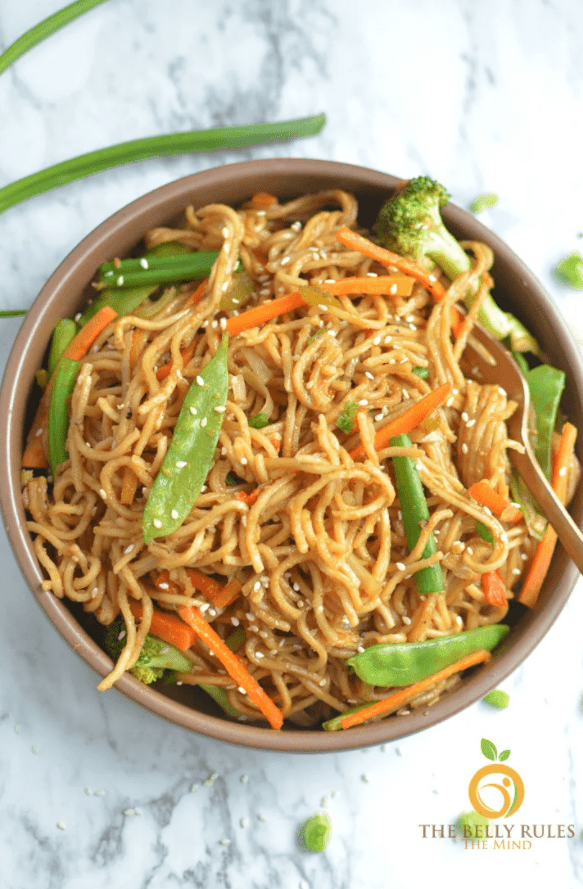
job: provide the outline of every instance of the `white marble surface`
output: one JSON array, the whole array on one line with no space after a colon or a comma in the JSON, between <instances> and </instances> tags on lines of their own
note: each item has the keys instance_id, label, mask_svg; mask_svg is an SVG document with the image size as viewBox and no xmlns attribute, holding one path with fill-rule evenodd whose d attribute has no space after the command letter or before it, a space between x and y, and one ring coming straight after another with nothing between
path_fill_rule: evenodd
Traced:
<instances>
[{"instance_id":1,"label":"white marble surface","mask_svg":"<svg viewBox=\"0 0 583 889\"><path fill-rule=\"evenodd\" d=\"M583 688L583 581L539 648L503 685L512 695L509 709L496 712L481 703L432 730L394 745L331 755L295 756L234 748L165 724L113 691L103 695L95 690L97 678L69 649L46 620L22 580L2 530L0 734L0 889L165 889L169 887L228 887L248 889L408 889L428 882L480 888L536 881L571 889L583 885L583 716L580 705ZM93 227L130 200L181 175L240 158L282 156L328 158L370 166L405 177L428 173L444 182L462 207L483 191L498 191L501 203L483 218L532 268L574 326L583 328L581 296L558 285L551 274L558 257L581 246L583 182L581 155L583 9L579 0L440 0L244 0L109 0L22 58L0 78L0 185L79 153L138 136L220 124L282 119L325 111L329 120L319 138L239 151L148 161L107 172L32 200L0 215L0 303L3 308L28 307L57 264ZM444 838L421 838L420 823L449 824L467 807L468 778L484 762L478 746L483 736L508 749L528 789L519 821L529 824L575 824L575 839L534 839L531 849L471 850ZM0 1L0 49L61 5L55 0ZM325 805L334 823L332 840L322 856L301 851L295 838L299 822ZM2 369L20 321L0 321L0 356Z\"/></svg>"}]
</instances>

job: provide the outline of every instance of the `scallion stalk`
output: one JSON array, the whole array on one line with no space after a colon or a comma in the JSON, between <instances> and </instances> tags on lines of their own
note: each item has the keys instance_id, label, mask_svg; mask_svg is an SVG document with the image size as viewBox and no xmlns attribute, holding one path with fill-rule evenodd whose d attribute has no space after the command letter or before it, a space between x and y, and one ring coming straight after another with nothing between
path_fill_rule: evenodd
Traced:
<instances>
[{"instance_id":1,"label":"scallion stalk","mask_svg":"<svg viewBox=\"0 0 583 889\"><path fill-rule=\"evenodd\" d=\"M317 135L325 123L325 114L281 122L221 127L155 136L133 140L87 153L54 165L10 184L0 189L0 212L47 191L110 168L145 159L194 152L232 149Z\"/></svg>"},{"instance_id":2,"label":"scallion stalk","mask_svg":"<svg viewBox=\"0 0 583 889\"><path fill-rule=\"evenodd\" d=\"M77 0L48 17L22 35L0 55L0 74L24 54L48 37L83 14L89 11L96 6L102 4L106 0Z\"/></svg>"}]
</instances>

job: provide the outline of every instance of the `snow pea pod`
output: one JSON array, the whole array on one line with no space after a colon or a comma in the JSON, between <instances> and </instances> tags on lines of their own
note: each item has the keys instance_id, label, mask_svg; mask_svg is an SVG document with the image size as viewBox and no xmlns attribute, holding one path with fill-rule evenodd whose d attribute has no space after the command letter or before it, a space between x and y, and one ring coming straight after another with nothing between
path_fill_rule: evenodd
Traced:
<instances>
[{"instance_id":1,"label":"snow pea pod","mask_svg":"<svg viewBox=\"0 0 583 889\"><path fill-rule=\"evenodd\" d=\"M536 438L534 444L535 456L549 482L551 477L551 454L552 436L555 428L558 407L566 381L566 376L564 372L549 365L542 364L526 373L531 401L535 415Z\"/></svg>"},{"instance_id":2,"label":"snow pea pod","mask_svg":"<svg viewBox=\"0 0 583 889\"><path fill-rule=\"evenodd\" d=\"M414 548L421 534L422 524L429 519L429 512L422 484L414 460L406 456L392 457L406 538L410 552ZM444 590L443 574L439 563L416 572L415 577L418 593L423 594L438 592ZM403 434L390 438L390 446L408 448L413 447L409 435ZM437 551L435 536L431 533L422 554L422 558L427 558Z\"/></svg>"},{"instance_id":3,"label":"snow pea pod","mask_svg":"<svg viewBox=\"0 0 583 889\"><path fill-rule=\"evenodd\" d=\"M132 288L123 291L115 292L106 289L87 307L77 322L81 327L88 322L103 306L110 306L114 308L120 317L133 313L135 309L139 306L157 289L157 285L152 285Z\"/></svg>"},{"instance_id":4,"label":"snow pea pod","mask_svg":"<svg viewBox=\"0 0 583 889\"><path fill-rule=\"evenodd\" d=\"M446 636L438 637L419 642L415 642L373 645L349 659L347 663L356 673L360 679L372 685L384 687L405 686L413 684L456 662L466 655L484 649L492 651L508 632L509 626L502 624L491 624Z\"/></svg>"},{"instance_id":5,"label":"snow pea pod","mask_svg":"<svg viewBox=\"0 0 583 889\"><path fill-rule=\"evenodd\" d=\"M147 546L157 537L168 535L180 527L188 515L200 492L212 463L223 419L228 389L228 370L227 363L228 335L224 335L217 353L195 379L187 392L174 429L172 440L150 492L143 515L143 535Z\"/></svg>"}]
</instances>

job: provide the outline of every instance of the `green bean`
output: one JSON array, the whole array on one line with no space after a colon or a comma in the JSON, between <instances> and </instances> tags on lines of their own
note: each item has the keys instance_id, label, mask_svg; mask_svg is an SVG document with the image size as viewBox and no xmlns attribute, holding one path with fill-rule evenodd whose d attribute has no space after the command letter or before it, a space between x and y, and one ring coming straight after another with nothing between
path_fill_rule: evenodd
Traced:
<instances>
[{"instance_id":1,"label":"green bean","mask_svg":"<svg viewBox=\"0 0 583 889\"><path fill-rule=\"evenodd\" d=\"M71 341L78 331L78 326L76 322L69 318L65 318L58 321L55 326L53 332L49 354L47 370L50 377L54 373L59 359Z\"/></svg>"},{"instance_id":2,"label":"green bean","mask_svg":"<svg viewBox=\"0 0 583 889\"><path fill-rule=\"evenodd\" d=\"M218 251L198 251L184 254L160 255L150 255L135 259L125 259L115 263L111 262L103 263L99 269L99 280L113 289L125 289L133 287L202 279L209 275L218 256Z\"/></svg>"},{"instance_id":3,"label":"green bean","mask_svg":"<svg viewBox=\"0 0 583 889\"><path fill-rule=\"evenodd\" d=\"M212 464L223 418L228 389L228 374L227 363L228 335L225 335L216 354L196 378L187 392L176 424L171 442L159 472L152 486L143 515L143 535L147 546L157 537L168 535L180 527L188 515L198 496Z\"/></svg>"},{"instance_id":4,"label":"green bean","mask_svg":"<svg viewBox=\"0 0 583 889\"><path fill-rule=\"evenodd\" d=\"M406 538L409 550L413 550L421 536L422 526L429 518L429 512L423 488L415 462L412 458L405 456L392 457ZM415 581L419 594L425 594L444 591L443 575L440 564L438 563L432 566L424 568L415 573ZM391 447L411 448L412 444L410 437L404 434L390 438ZM431 533L421 556L423 560L437 552L435 536Z\"/></svg>"},{"instance_id":5,"label":"green bean","mask_svg":"<svg viewBox=\"0 0 583 889\"><path fill-rule=\"evenodd\" d=\"M323 852L326 848L330 838L332 826L331 819L327 813L319 813L308 819L301 827L299 833L300 840L307 849L314 852Z\"/></svg>"},{"instance_id":6,"label":"green bean","mask_svg":"<svg viewBox=\"0 0 583 889\"><path fill-rule=\"evenodd\" d=\"M490 624L451 635L438 637L419 642L414 642L373 645L346 661L361 680L375 686L385 687L406 686L414 684L459 660L464 656L483 649L491 651L504 637L509 631L509 626L502 624Z\"/></svg>"},{"instance_id":7,"label":"green bean","mask_svg":"<svg viewBox=\"0 0 583 889\"><path fill-rule=\"evenodd\" d=\"M74 389L79 369L80 362L69 358L61 358L55 370L49 406L48 425L48 440L49 462L53 477L59 464L68 459L66 442L69 426L69 416L68 401Z\"/></svg>"}]
</instances>

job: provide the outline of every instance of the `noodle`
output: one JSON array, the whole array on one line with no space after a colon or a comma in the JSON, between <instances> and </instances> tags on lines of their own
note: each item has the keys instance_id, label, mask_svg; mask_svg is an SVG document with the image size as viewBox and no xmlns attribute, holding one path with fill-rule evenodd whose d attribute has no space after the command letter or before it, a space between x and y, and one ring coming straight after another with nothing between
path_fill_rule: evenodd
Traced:
<instances>
[{"instance_id":1,"label":"noodle","mask_svg":"<svg viewBox=\"0 0 583 889\"><path fill-rule=\"evenodd\" d=\"M417 282L410 297L369 295L337 296L331 304L310 305L230 338L228 355L229 392L214 463L191 513L177 530L145 547L141 515L168 446L187 388L218 349L222 333L220 301L231 285L239 256L255 288L247 308L299 288L347 277L387 273L373 261L342 246L334 236L340 225L356 226L358 206L353 196L335 189L258 211L248 204L237 211L220 204L186 209L184 228L157 228L145 235L148 248L170 240L201 250L220 249L202 301L188 305L193 284L173 288L154 317L122 316L106 329L83 362L71 402L68 457L51 487L41 475L28 480L23 492L36 554L47 576L42 588L77 602L105 625L122 614L128 638L120 660L98 688L108 688L137 661L155 606L169 610L195 603L224 639L236 627L244 627L246 667L276 701L286 719L310 726L350 704L382 698L384 689L372 689L345 669L346 660L369 645L429 639L500 621L508 608L489 605L479 584L482 573L499 568L509 589L519 580L533 544L525 523L508 529L467 495L467 487L483 478L507 496L510 473L507 449L520 446L507 438L506 421L516 407L501 389L469 379L463 369L463 352L481 304L490 287L491 249L476 241L463 245L474 256L473 269L451 285L440 304ZM427 494L430 518L412 552L408 550L390 459L401 454L414 458ZM412 448L374 447L374 435L406 406L446 381L452 385L449 401L411 433ZM182 682L222 686L242 718L259 719L260 714L201 642L188 651L193 667ZM189 567L225 582L236 576L242 583L241 596L225 609L216 609L191 583ZM446 589L441 593L419 596L413 575L423 567L441 563ZM478 294L455 343L450 336L449 309L471 287ZM353 432L345 434L335 425L348 401L359 405ZM457 681L454 677L406 707L428 706ZM492 546L476 534L476 519L490 529ZM121 493L126 473L136 497L125 503ZM348 452L362 441L366 458L354 463ZM433 532L438 552L423 559L425 544ZM136 622L129 604L137 599L143 606L142 621ZM268 425L256 429L248 420L265 413ZM250 504L236 495L257 489L259 495ZM170 361L173 370L162 380L156 370ZM412 372L418 366L429 369L427 380ZM169 572L170 584L157 583L161 571Z\"/></svg>"}]
</instances>

